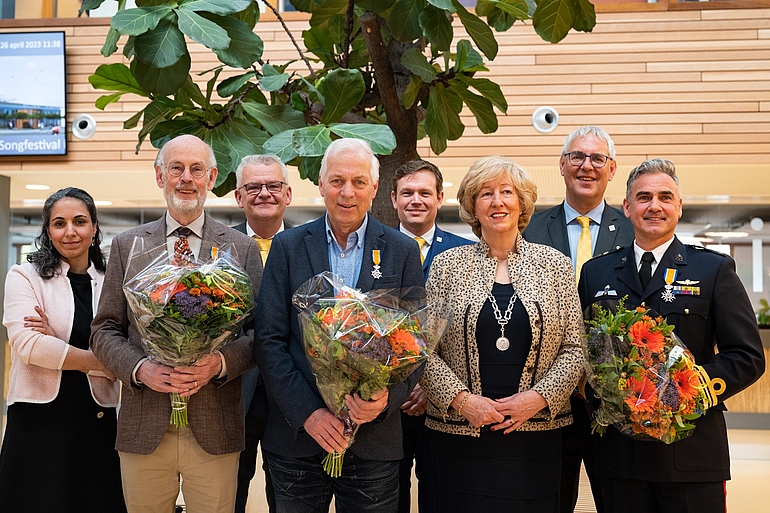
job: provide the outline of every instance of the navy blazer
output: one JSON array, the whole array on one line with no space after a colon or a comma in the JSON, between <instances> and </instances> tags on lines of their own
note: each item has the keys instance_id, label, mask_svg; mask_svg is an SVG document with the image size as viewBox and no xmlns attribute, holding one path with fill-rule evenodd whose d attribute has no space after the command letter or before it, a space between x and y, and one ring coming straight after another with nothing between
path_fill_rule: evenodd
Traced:
<instances>
[{"instance_id":1,"label":"navy blazer","mask_svg":"<svg viewBox=\"0 0 770 513\"><path fill-rule=\"evenodd\" d=\"M427 282L430 266L434 258L439 254L449 249L459 246L473 244L474 242L449 232L442 230L435 224L434 237L422 266L425 281Z\"/></svg>"},{"instance_id":2,"label":"navy blazer","mask_svg":"<svg viewBox=\"0 0 770 513\"><path fill-rule=\"evenodd\" d=\"M258 381L259 377L259 371L258 366L245 372L242 376L244 411L248 414ZM245 219L243 222L231 227L234 228L233 229L242 233L247 234L246 223ZM288 229L291 228L291 224L284 222L284 229ZM258 291L255 291L255 296L258 295Z\"/></svg>"},{"instance_id":3,"label":"navy blazer","mask_svg":"<svg viewBox=\"0 0 770 513\"><path fill-rule=\"evenodd\" d=\"M320 395L303 347L297 309L292 305L292 295L305 281L322 272L330 270L325 220L324 216L314 221L274 236L258 300L255 328L255 357L267 387L269 412L265 435L262 441L264 450L295 458L312 456L324 451L304 429L303 423L317 409L327 407ZM417 244L404 234L383 225L369 214L364 243L364 256L356 288L364 292L374 289L395 289L409 287L424 287ZM361 426L350 449L359 457L371 460L398 460L403 456L400 408L421 375L421 369L409 376L407 381L390 389L387 415ZM372 252L375 248L380 250L382 276L378 280L373 277Z\"/></svg>"},{"instance_id":4,"label":"navy blazer","mask_svg":"<svg viewBox=\"0 0 770 513\"><path fill-rule=\"evenodd\" d=\"M710 377L723 379L726 384L725 392L718 397L719 404L695 421L696 428L690 437L669 445L659 442L636 441L611 428L601 437L596 437L594 445L596 474L605 477L665 482L709 482L729 480L729 458L723 401L749 386L761 376L765 367L764 354L756 319L745 288L736 273L734 260L728 256L696 246L684 245L676 237L658 265L646 289L642 289L632 246L592 259L584 265L578 288L582 306L587 309L591 304L628 296L626 307L632 308L642 304L666 318L668 323L675 326L675 332L693 354L697 363L705 368ZM662 300L666 268L678 269L677 282L688 280L700 289L698 295L676 295L672 302Z\"/></svg>"},{"instance_id":5,"label":"navy blazer","mask_svg":"<svg viewBox=\"0 0 770 513\"><path fill-rule=\"evenodd\" d=\"M556 248L564 254L571 257L569 242L566 225L564 202L558 205L539 213L533 215L528 226L522 234L527 241L543 244ZM631 223L620 210L610 206L605 201L605 207L603 213L599 232L593 252L593 256L597 256L620 247L633 245L634 237L634 229Z\"/></svg>"}]
</instances>

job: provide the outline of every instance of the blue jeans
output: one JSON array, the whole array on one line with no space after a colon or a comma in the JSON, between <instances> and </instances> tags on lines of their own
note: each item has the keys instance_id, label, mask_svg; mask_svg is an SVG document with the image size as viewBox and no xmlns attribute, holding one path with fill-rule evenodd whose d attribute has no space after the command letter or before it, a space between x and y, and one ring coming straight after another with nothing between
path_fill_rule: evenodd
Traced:
<instances>
[{"instance_id":1,"label":"blue jeans","mask_svg":"<svg viewBox=\"0 0 770 513\"><path fill-rule=\"evenodd\" d=\"M324 513L328 511L332 496L334 495L337 513L354 513L363 512L396 513L398 506L398 479L399 461L381 461L365 460L354 455L351 451L346 451L341 476L333 479L323 470L322 463L325 453L305 458L291 458L268 452L269 467L274 486L277 513Z\"/></svg>"}]
</instances>

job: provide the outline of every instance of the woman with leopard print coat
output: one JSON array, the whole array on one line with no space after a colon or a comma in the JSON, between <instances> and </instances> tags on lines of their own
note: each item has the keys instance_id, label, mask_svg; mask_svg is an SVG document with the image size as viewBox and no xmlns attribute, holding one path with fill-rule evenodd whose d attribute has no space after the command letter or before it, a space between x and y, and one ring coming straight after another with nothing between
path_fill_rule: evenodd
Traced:
<instances>
[{"instance_id":1,"label":"woman with leopard print coat","mask_svg":"<svg viewBox=\"0 0 770 513\"><path fill-rule=\"evenodd\" d=\"M427 285L428 299L449 298L454 310L450 326L427 364L420 383L429 398L426 425L430 428L435 511L481 511L494 508L520 512L553 511L558 503L561 447L560 428L572 422L569 397L583 373L581 341L582 320L571 261L554 248L526 242L520 235L531 217L537 196L536 185L525 170L505 157L484 157L473 164L461 183L458 195L461 216L481 240L473 245L457 247L438 255L432 264Z\"/></svg>"}]
</instances>

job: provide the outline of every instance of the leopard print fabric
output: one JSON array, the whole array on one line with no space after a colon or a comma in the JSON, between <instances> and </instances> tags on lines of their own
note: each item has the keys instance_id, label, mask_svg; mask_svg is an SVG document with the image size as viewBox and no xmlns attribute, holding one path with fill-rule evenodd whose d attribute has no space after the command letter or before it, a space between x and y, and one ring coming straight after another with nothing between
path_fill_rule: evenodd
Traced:
<instances>
[{"instance_id":1,"label":"leopard print fabric","mask_svg":"<svg viewBox=\"0 0 770 513\"><path fill-rule=\"evenodd\" d=\"M519 385L520 392L533 389L544 397L548 405L521 426L520 430L533 431L554 429L572 424L569 397L583 374L582 317L571 260L551 247L527 242L519 235L515 251L508 254L508 266L512 284L529 316L533 339ZM449 326L427 364L420 382L428 397L426 425L432 429L449 433L477 436L481 433L449 405L463 389L475 394L482 394L476 334L477 319L494 281L497 259L486 257L489 248L483 239L477 243L450 249L437 256L431 266L427 287L428 302L447 298L453 315Z\"/></svg>"}]
</instances>

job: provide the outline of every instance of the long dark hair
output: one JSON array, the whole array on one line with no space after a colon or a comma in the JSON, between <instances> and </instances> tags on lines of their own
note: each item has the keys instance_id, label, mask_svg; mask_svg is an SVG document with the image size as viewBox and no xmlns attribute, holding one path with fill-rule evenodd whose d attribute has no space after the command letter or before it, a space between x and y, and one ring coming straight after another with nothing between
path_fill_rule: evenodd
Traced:
<instances>
[{"instance_id":1,"label":"long dark hair","mask_svg":"<svg viewBox=\"0 0 770 513\"><path fill-rule=\"evenodd\" d=\"M90 261L98 271L105 272L106 268L105 258L100 246L102 240L102 236L98 221L97 211L93 198L84 190L72 187L68 187L57 191L46 199L43 209L43 224L40 235L35 238L38 249L27 255L27 260L34 265L40 276L44 279L51 279L59 272L61 256L53 245L48 232L53 207L60 200L66 198L73 198L83 202L89 213L92 222L96 227L96 232L92 243L88 251Z\"/></svg>"}]
</instances>

